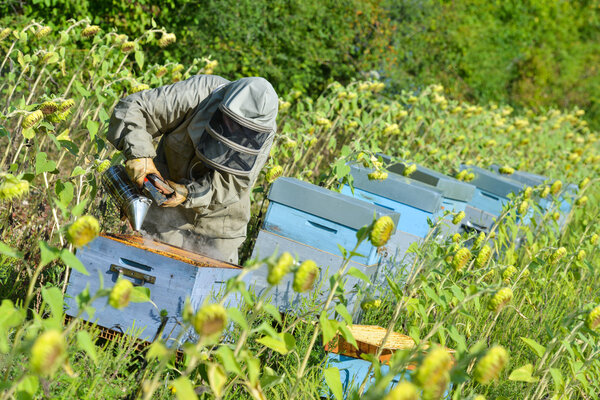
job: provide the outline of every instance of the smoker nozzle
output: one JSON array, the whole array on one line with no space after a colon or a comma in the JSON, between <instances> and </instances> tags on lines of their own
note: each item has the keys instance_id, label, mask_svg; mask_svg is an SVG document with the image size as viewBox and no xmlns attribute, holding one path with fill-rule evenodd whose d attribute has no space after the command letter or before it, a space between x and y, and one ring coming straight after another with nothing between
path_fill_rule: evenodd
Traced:
<instances>
[{"instance_id":1,"label":"smoker nozzle","mask_svg":"<svg viewBox=\"0 0 600 400\"><path fill-rule=\"evenodd\" d=\"M123 165L114 165L105 172L102 177L103 184L111 196L126 215L132 227L135 231L139 231L141 228L152 201L141 193L141 192L131 180L127 174Z\"/></svg>"}]
</instances>

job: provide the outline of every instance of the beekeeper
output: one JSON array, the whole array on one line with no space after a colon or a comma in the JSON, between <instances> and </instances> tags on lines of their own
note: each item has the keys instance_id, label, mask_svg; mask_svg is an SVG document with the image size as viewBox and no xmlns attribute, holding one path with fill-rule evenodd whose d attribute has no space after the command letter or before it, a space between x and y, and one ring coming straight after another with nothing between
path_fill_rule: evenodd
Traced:
<instances>
[{"instance_id":1,"label":"beekeeper","mask_svg":"<svg viewBox=\"0 0 600 400\"><path fill-rule=\"evenodd\" d=\"M160 174L175 190L175 194L161 207L151 206L142 228L164 242L191 250L203 252L223 260L236 263L238 259L238 247L245 241L247 225L250 219L250 192L268 157L276 130L276 119L278 108L278 97L271 84L263 78L255 77L244 78L231 82L221 77L212 75L198 75L180 82L133 94L121 100L114 109L108 128L108 139L127 159L125 166L130 177L141 187L145 176L151 173ZM156 151L152 140L160 138Z\"/></svg>"}]
</instances>

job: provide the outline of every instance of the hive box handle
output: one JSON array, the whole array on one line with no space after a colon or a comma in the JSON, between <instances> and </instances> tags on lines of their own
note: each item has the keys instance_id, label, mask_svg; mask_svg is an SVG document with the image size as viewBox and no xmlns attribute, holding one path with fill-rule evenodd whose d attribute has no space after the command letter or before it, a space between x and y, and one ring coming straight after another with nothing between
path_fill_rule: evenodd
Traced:
<instances>
[{"instance_id":1,"label":"hive box handle","mask_svg":"<svg viewBox=\"0 0 600 400\"><path fill-rule=\"evenodd\" d=\"M142 285L146 282L150 284L155 284L156 277L136 271L114 264L110 265L110 271L119 273L125 276L137 279L142 281Z\"/></svg>"}]
</instances>

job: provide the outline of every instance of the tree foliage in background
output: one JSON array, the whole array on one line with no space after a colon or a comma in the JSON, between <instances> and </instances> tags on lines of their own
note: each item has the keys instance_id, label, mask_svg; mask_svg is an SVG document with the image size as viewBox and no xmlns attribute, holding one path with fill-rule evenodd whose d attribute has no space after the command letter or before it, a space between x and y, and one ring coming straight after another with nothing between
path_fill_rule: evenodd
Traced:
<instances>
[{"instance_id":1,"label":"tree foliage in background","mask_svg":"<svg viewBox=\"0 0 600 400\"><path fill-rule=\"evenodd\" d=\"M505 1L471 0L452 1L438 0L403 0L387 2L390 16L397 23L398 29L394 39L394 46L399 52L400 68L388 68L393 83L401 88L418 87L428 83L442 83L453 96L479 102L495 101L515 106L538 108L554 106L569 108L576 106L586 109L588 119L597 126L600 121L600 45L600 2L596 0L563 1L549 0L509 0Z\"/></svg>"}]
</instances>

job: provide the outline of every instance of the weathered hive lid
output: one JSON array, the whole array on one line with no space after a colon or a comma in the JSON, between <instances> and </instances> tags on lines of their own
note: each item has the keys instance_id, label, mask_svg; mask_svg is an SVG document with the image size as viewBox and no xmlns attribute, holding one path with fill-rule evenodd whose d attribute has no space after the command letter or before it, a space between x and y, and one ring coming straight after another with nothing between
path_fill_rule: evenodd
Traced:
<instances>
[{"instance_id":1,"label":"weathered hive lid","mask_svg":"<svg viewBox=\"0 0 600 400\"><path fill-rule=\"evenodd\" d=\"M355 187L410 206L423 210L430 213L435 213L440 209L443 195L441 191L426 184L391 172L386 180L368 180L368 174L372 171L354 163L351 167L351 174L354 178L353 185Z\"/></svg>"},{"instance_id":2,"label":"weathered hive lid","mask_svg":"<svg viewBox=\"0 0 600 400\"><path fill-rule=\"evenodd\" d=\"M268 196L269 200L279 203L357 230L371 223L375 212L378 218L384 215L390 216L397 228L400 214L385 208L336 192L293 178L283 177L276 180L271 186Z\"/></svg>"},{"instance_id":3,"label":"weathered hive lid","mask_svg":"<svg viewBox=\"0 0 600 400\"><path fill-rule=\"evenodd\" d=\"M553 180L548 177L524 171L515 170L513 174L505 175L510 179L521 182L527 185L532 187L540 185L546 182L550 182ZM493 164L490 167L491 170L499 174L500 165Z\"/></svg>"},{"instance_id":4,"label":"weathered hive lid","mask_svg":"<svg viewBox=\"0 0 600 400\"><path fill-rule=\"evenodd\" d=\"M522 183L505 177L491 171L474 166L461 165L461 170L471 170L475 175L475 177L471 183L482 190L484 190L492 194L506 198L511 193L518 194L526 185Z\"/></svg>"},{"instance_id":5,"label":"weathered hive lid","mask_svg":"<svg viewBox=\"0 0 600 400\"><path fill-rule=\"evenodd\" d=\"M411 174L409 178L435 187L441 191L444 197L455 200L467 202L471 200L475 193L475 186L448 176L434 170L418 165L416 171ZM406 164L402 162L386 166L389 171L398 174L403 175L404 171L407 166Z\"/></svg>"}]
</instances>

